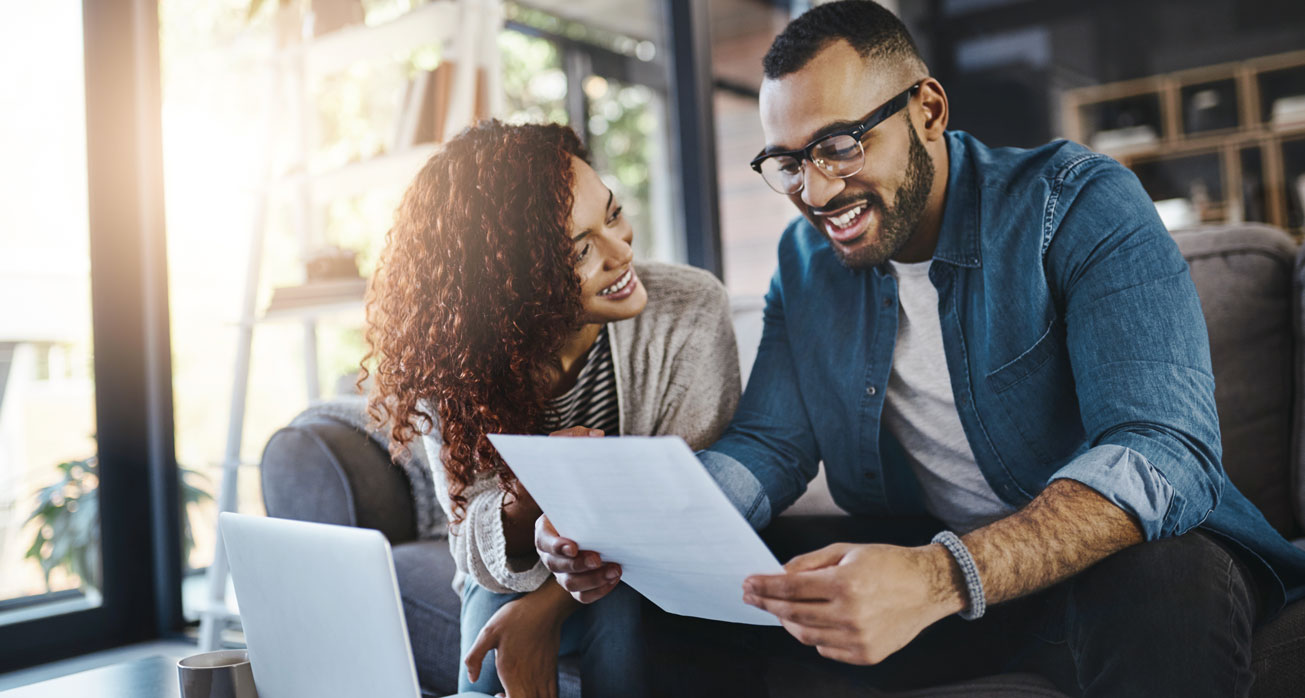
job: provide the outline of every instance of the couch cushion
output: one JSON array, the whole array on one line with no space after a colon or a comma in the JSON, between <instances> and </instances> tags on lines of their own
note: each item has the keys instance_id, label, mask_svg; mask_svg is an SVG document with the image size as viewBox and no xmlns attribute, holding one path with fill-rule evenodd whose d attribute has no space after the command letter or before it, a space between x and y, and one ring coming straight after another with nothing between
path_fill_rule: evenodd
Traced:
<instances>
[{"instance_id":1,"label":"couch cushion","mask_svg":"<svg viewBox=\"0 0 1305 698\"><path fill-rule=\"evenodd\" d=\"M1292 310L1292 283L1296 246L1284 232L1261 224L1198 228L1173 234L1189 264L1207 322L1216 387L1215 392L1223 442L1223 463L1232 481L1260 510L1276 529L1290 538L1298 535L1293 495L1287 486L1293 469L1292 440L1294 329Z\"/></svg>"},{"instance_id":2,"label":"couch cushion","mask_svg":"<svg viewBox=\"0 0 1305 698\"><path fill-rule=\"evenodd\" d=\"M1267 624L1257 630L1253 639L1252 658L1252 667L1256 674L1256 679L1251 692L1252 698L1274 698L1301 695L1301 686L1305 684L1305 601L1299 601L1288 606Z\"/></svg>"}]
</instances>

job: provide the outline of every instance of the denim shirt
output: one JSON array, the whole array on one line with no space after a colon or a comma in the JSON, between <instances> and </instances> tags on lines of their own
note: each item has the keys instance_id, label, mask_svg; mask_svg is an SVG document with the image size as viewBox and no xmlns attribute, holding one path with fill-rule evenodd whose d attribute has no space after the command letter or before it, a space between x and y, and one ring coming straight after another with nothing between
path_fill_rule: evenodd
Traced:
<instances>
[{"instance_id":1,"label":"denim shirt","mask_svg":"<svg viewBox=\"0 0 1305 698\"><path fill-rule=\"evenodd\" d=\"M945 210L929 276L938 293L944 350L960 420L981 472L1000 499L1015 508L1030 502L1054 479L1081 481L1136 518L1147 540L1176 536L1200 526L1233 545L1264 579L1275 579L1265 611L1305 593L1305 554L1281 537L1224 473L1206 326L1187 265L1134 174L1113 160L1064 140L1031 150L989 148L964 132L948 132L946 142L950 159ZM763 527L801 495L823 461L834 502L851 514L870 516L925 516L920 488L900 445L881 422L897 331L897 283L884 266L856 271L842 267L825 236L800 217L789 224L778 246L778 266L766 298L763 333L752 373L730 428L700 459L755 528Z\"/></svg>"}]
</instances>

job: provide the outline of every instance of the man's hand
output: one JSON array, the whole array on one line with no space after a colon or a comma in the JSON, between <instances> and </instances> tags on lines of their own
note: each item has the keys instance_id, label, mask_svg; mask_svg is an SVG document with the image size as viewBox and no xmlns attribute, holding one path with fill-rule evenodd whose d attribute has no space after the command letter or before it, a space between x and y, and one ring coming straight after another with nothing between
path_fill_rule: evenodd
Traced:
<instances>
[{"instance_id":1,"label":"man's hand","mask_svg":"<svg viewBox=\"0 0 1305 698\"><path fill-rule=\"evenodd\" d=\"M788 632L802 643L816 647L822 656L851 664L877 664L907 644L929 625L966 607L965 587L958 568L941 544L912 548L885 545L835 544L790 560L783 575L754 575L744 581L744 601L776 615Z\"/></svg>"},{"instance_id":2,"label":"man's hand","mask_svg":"<svg viewBox=\"0 0 1305 698\"><path fill-rule=\"evenodd\" d=\"M574 607L562 591L551 584L508 603L498 610L484 626L464 659L472 682L478 680L486 653L496 648L496 670L508 698L554 698L558 696L557 665L562 625Z\"/></svg>"},{"instance_id":3,"label":"man's hand","mask_svg":"<svg viewBox=\"0 0 1305 698\"><path fill-rule=\"evenodd\" d=\"M876 664L909 643L925 627L968 606L968 591L958 565L940 544L914 548L879 545L836 544L791 560L784 575L754 576L744 581L744 601L775 614L798 640L817 647L822 655L850 663ZM1060 479L1049 484L1034 500L1017 512L962 537L975 561L989 606L1044 589L1078 573L1111 554L1143 540L1142 530L1135 518L1087 486L1074 480Z\"/></svg>"},{"instance_id":4,"label":"man's hand","mask_svg":"<svg viewBox=\"0 0 1305 698\"><path fill-rule=\"evenodd\" d=\"M560 536L546 516L541 516L536 520L535 533L535 547L543 564L553 573L558 584L579 602L589 604L603 597L619 584L621 575L620 566L614 563L603 563L599 554L592 551L581 551L575 542Z\"/></svg>"}]
</instances>

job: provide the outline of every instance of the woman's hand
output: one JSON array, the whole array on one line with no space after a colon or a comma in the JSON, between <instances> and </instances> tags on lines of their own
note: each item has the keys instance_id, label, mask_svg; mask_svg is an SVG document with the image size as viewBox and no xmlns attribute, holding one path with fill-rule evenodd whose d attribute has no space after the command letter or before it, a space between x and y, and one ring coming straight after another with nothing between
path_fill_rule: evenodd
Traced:
<instances>
[{"instance_id":1,"label":"woman's hand","mask_svg":"<svg viewBox=\"0 0 1305 698\"><path fill-rule=\"evenodd\" d=\"M580 551L575 542L560 536L546 516L541 516L535 521L534 540L535 550L560 586L569 591L574 599L585 604L593 603L603 597L619 584L621 571L619 565L612 563L603 563L599 554L592 551ZM603 430L579 426L553 432L549 436L568 437L603 437Z\"/></svg>"},{"instance_id":2,"label":"woman's hand","mask_svg":"<svg viewBox=\"0 0 1305 698\"><path fill-rule=\"evenodd\" d=\"M534 544L540 559L548 570L553 573L555 581L577 601L583 604L593 603L612 591L620 583L621 569L617 563L604 563L599 552L581 550L574 541L561 537L546 516L540 516L536 522Z\"/></svg>"},{"instance_id":3,"label":"woman's hand","mask_svg":"<svg viewBox=\"0 0 1305 698\"><path fill-rule=\"evenodd\" d=\"M562 624L577 606L561 588L550 582L539 589L506 604L493 615L481 631L464 659L469 677L473 682L478 679L484 659L489 650L496 649L496 670L508 698L554 698L558 697L557 666Z\"/></svg>"},{"instance_id":4,"label":"woman's hand","mask_svg":"<svg viewBox=\"0 0 1305 698\"><path fill-rule=\"evenodd\" d=\"M549 434L550 437L603 437L605 434L603 430L581 426L575 426L556 431Z\"/></svg>"}]
</instances>

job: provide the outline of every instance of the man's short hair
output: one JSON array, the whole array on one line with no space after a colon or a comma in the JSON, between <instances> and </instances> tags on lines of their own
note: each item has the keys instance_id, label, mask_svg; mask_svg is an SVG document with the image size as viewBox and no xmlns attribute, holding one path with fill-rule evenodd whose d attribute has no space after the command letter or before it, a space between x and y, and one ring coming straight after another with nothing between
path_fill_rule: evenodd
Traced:
<instances>
[{"instance_id":1,"label":"man's short hair","mask_svg":"<svg viewBox=\"0 0 1305 698\"><path fill-rule=\"evenodd\" d=\"M924 63L913 40L904 24L891 12L871 0L841 0L814 7L793 20L774 40L763 60L764 75L768 79L777 79L802 69L815 55L829 44L840 39L848 41L862 58L877 58L898 59L909 65L915 63L922 67Z\"/></svg>"}]
</instances>

